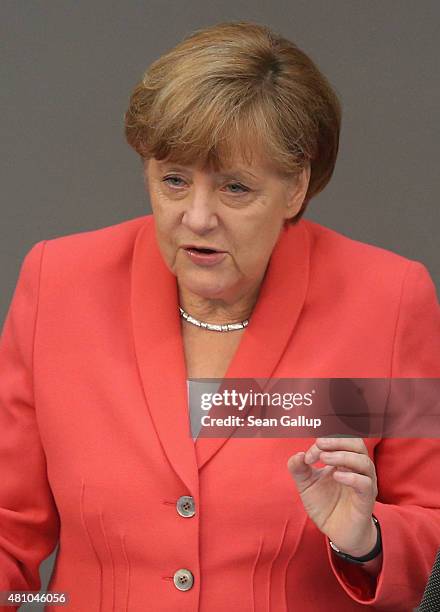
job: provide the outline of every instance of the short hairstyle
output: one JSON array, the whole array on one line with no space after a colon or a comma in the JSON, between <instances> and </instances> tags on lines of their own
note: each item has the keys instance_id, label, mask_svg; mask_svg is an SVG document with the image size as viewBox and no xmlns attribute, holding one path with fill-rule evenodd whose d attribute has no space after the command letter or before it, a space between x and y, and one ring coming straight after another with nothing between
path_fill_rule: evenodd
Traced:
<instances>
[{"instance_id":1,"label":"short hairstyle","mask_svg":"<svg viewBox=\"0 0 440 612\"><path fill-rule=\"evenodd\" d=\"M189 165L210 165L217 169L232 155L238 152L241 158L250 161L257 150L264 153L264 157L282 177L295 177L309 162L311 172L309 186L301 209L292 222L296 222L304 212L309 200L325 188L333 173L338 150L341 119L341 104L331 85L312 60L296 44L263 25L247 21L221 23L194 31L151 64L133 91L124 118L125 135L128 142L143 159L154 158Z\"/></svg>"}]
</instances>

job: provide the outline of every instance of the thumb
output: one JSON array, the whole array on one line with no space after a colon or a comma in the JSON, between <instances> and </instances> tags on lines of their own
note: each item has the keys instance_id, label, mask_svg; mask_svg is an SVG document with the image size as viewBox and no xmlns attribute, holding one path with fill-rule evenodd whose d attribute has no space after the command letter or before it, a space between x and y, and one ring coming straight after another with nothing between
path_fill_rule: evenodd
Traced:
<instances>
[{"instance_id":1,"label":"thumb","mask_svg":"<svg viewBox=\"0 0 440 612\"><path fill-rule=\"evenodd\" d=\"M302 451L290 457L287 463L288 468L297 485L303 485L309 482L313 472L311 465L304 463L305 453L306 452Z\"/></svg>"}]
</instances>

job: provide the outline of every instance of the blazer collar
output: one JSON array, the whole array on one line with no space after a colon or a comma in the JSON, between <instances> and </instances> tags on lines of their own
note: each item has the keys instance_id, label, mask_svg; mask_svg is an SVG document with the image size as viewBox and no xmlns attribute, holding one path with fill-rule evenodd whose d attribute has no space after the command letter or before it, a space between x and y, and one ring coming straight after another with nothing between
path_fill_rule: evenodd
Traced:
<instances>
[{"instance_id":1,"label":"blazer collar","mask_svg":"<svg viewBox=\"0 0 440 612\"><path fill-rule=\"evenodd\" d=\"M149 215L141 226L135 239L131 275L131 309L135 348L143 389L155 428L169 461L190 491L197 491L198 470L226 443L228 438L199 438L194 442L191 437L184 352L181 336L176 277L168 270L159 250L156 240L153 215ZM287 226L282 232L275 246L249 325L244 331L238 348L224 378L271 378L276 367L291 336L304 302L308 284L310 247L305 221L301 219L297 224Z\"/></svg>"}]
</instances>

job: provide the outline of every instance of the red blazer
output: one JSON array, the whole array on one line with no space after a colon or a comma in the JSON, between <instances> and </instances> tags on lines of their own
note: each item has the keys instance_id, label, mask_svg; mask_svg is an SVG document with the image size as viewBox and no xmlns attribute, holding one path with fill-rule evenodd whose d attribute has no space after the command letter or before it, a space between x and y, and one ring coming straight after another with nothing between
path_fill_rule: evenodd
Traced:
<instances>
[{"instance_id":1,"label":"red blazer","mask_svg":"<svg viewBox=\"0 0 440 612\"><path fill-rule=\"evenodd\" d=\"M39 590L38 566L60 539L60 548L48 590L70 594L69 612L197 612L262 612L386 610L392 612L409 611L418 604L440 543L440 459L438 439L364 439L377 468L379 495L373 511L382 525L383 566L376 585L359 567L334 558L326 538L307 516L287 467L288 457L312 444L314 438L255 439L199 438L195 443L190 436L185 365L177 303L176 281L163 262L155 241L153 217L147 215L108 227L38 242L25 257L1 337L0 362L0 590ZM226 377L440 377L440 311L432 281L423 264L354 240L305 219L283 232L273 252L258 302ZM182 591L175 586L174 575L184 567L193 574L193 587ZM179 514L176 502L184 495L192 496L196 513L190 517Z\"/></svg>"}]
</instances>

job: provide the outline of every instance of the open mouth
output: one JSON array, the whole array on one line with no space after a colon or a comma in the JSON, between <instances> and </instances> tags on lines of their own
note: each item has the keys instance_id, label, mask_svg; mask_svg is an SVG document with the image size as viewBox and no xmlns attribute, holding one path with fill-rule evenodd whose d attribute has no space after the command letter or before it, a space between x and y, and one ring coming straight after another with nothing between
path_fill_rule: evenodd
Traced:
<instances>
[{"instance_id":1,"label":"open mouth","mask_svg":"<svg viewBox=\"0 0 440 612\"><path fill-rule=\"evenodd\" d=\"M218 264L226 258L226 252L209 247L201 247L190 245L184 245L183 248L186 252L188 256L194 264L201 266L213 266Z\"/></svg>"},{"instance_id":2,"label":"open mouth","mask_svg":"<svg viewBox=\"0 0 440 612\"><path fill-rule=\"evenodd\" d=\"M189 250L201 253L209 254L216 253L219 251L213 250L215 249L203 248L191 248L187 250Z\"/></svg>"},{"instance_id":3,"label":"open mouth","mask_svg":"<svg viewBox=\"0 0 440 612\"><path fill-rule=\"evenodd\" d=\"M185 247L185 250L192 252L203 254L212 254L221 253L223 252L212 248L204 248L192 246L187 246L189 247Z\"/></svg>"}]
</instances>

